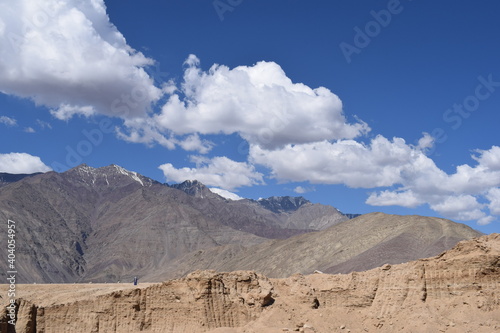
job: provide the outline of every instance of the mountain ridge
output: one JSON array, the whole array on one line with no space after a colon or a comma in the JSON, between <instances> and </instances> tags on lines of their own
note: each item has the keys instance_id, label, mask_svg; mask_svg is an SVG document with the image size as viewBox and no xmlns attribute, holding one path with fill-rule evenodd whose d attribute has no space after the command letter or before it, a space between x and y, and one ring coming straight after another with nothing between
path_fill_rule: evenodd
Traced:
<instances>
[{"instance_id":1,"label":"mountain ridge","mask_svg":"<svg viewBox=\"0 0 500 333\"><path fill-rule=\"evenodd\" d=\"M19 282L25 283L60 282L114 282L136 276L153 279L182 274L195 267L206 268L257 269L275 276L282 276L291 270L308 272L316 269L342 272L371 268L374 262L397 260L410 260L447 249L459 240L471 238L479 234L471 229L466 231L458 224L448 224L447 228L441 228L434 218L419 217L428 227L420 233L414 227L416 218L395 219L387 215L363 215L351 221L335 207L312 203L301 197L273 197L263 200L229 200L209 191L203 184L194 181L181 183L178 187L163 184L115 165L98 168L82 165L62 173L50 172L29 177L8 184L0 188L0 220L16 220ZM340 257L330 242L341 242ZM431 238L434 251L426 252L424 248ZM412 244L416 251L408 253L403 250L407 244ZM6 258L0 257L0 265L6 265ZM0 246L6 247L6 240L1 238ZM372 252L381 258L373 260ZM1 231L7 234L5 223ZM5 277L5 272L0 272L0 279Z\"/></svg>"},{"instance_id":2,"label":"mountain ridge","mask_svg":"<svg viewBox=\"0 0 500 333\"><path fill-rule=\"evenodd\" d=\"M153 184L163 185L180 190L191 196L201 198L207 197L228 200L232 200L223 197L216 193L211 191L206 185L197 180L186 180L180 183L169 184L160 182L132 171L129 171L119 165L113 164L106 166L95 168L84 163L62 173L66 174L77 174L81 176L83 182L88 182L100 184L106 183L109 187L109 181L108 176L127 176L142 185L149 186ZM302 196L272 196L267 198L253 199L242 198L241 200L249 200L257 203L263 207L276 213L290 212L295 211L304 205L313 204ZM23 179L27 177L50 173L50 172L40 173L18 175L6 173L0 173L0 184L2 181L2 176L9 180L9 184ZM348 218L353 218L362 214L345 214L336 209L342 214Z\"/></svg>"},{"instance_id":3,"label":"mountain ridge","mask_svg":"<svg viewBox=\"0 0 500 333\"><path fill-rule=\"evenodd\" d=\"M183 191L114 165L96 169L84 164L62 173L49 172L21 179L3 186L0 191L0 219L16 221L22 231L18 233L19 282L72 282L93 280L116 281L131 275L143 275L190 251L231 244L253 245L271 238L284 238L311 231L314 225L297 223L292 216L273 213L250 200L230 201L215 194L202 198L187 194ZM325 212L319 210L319 215L313 217L326 224L344 220L345 216L324 216ZM0 245L4 247L6 239L1 238ZM4 264L5 258L0 258L0 264Z\"/></svg>"}]
</instances>

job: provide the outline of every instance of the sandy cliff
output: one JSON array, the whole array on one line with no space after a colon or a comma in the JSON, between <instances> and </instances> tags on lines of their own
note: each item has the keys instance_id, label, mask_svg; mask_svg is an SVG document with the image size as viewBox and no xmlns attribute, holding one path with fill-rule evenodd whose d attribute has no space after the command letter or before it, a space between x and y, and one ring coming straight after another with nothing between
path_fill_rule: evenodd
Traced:
<instances>
[{"instance_id":1,"label":"sandy cliff","mask_svg":"<svg viewBox=\"0 0 500 333\"><path fill-rule=\"evenodd\" d=\"M284 279L270 279L250 271L219 273L212 271L197 271L184 278L151 285L127 286L113 284L95 285L18 285L18 318L16 330L8 330L6 313L0 322L0 332L128 332L204 332L223 333L303 331L302 332L489 332L500 331L500 233L458 243L453 249L435 257L392 266L387 265L367 271L342 275L317 274L307 275L296 274ZM1 294L5 303L5 286L1 286Z\"/></svg>"}]
</instances>

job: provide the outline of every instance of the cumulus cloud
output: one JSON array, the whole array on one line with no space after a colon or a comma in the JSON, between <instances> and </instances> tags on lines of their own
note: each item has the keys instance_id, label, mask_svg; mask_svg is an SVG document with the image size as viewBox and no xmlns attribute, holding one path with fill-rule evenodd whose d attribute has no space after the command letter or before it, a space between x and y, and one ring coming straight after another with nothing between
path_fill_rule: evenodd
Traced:
<instances>
[{"instance_id":1,"label":"cumulus cloud","mask_svg":"<svg viewBox=\"0 0 500 333\"><path fill-rule=\"evenodd\" d=\"M202 154L206 154L207 153L213 148L214 144L207 140L201 140L198 134L193 134L188 136L183 140L178 141L178 143L182 148L183 149L187 151L196 151Z\"/></svg>"},{"instance_id":2,"label":"cumulus cloud","mask_svg":"<svg viewBox=\"0 0 500 333\"><path fill-rule=\"evenodd\" d=\"M209 186L213 186L227 190L233 190L238 187L245 186L259 185L264 184L263 175L255 170L255 167L244 162L237 162L225 157L215 157L210 159L205 157L197 156L192 156L191 161L196 164L196 168L190 168L186 167L177 169L170 163L164 164L159 167L163 172L167 181L180 182L187 180L197 180Z\"/></svg>"},{"instance_id":3,"label":"cumulus cloud","mask_svg":"<svg viewBox=\"0 0 500 333\"><path fill-rule=\"evenodd\" d=\"M487 191L486 197L489 201L489 209L491 213L496 215L500 215L500 188L496 187L497 188L492 188Z\"/></svg>"},{"instance_id":4,"label":"cumulus cloud","mask_svg":"<svg viewBox=\"0 0 500 333\"><path fill-rule=\"evenodd\" d=\"M49 107L53 115L60 119L68 119L77 114L87 116L97 113L122 117L144 116L152 103L158 100L162 94L145 71L144 67L153 64L152 60L128 46L124 37L109 20L103 0L83 1L72 0L68 1L46 0L39 1L29 0L0 3L0 91L4 93L32 99L36 104Z\"/></svg>"},{"instance_id":5,"label":"cumulus cloud","mask_svg":"<svg viewBox=\"0 0 500 333\"><path fill-rule=\"evenodd\" d=\"M425 153L426 149L432 147L433 142L428 134L424 134L417 145L408 144L401 138L388 139L379 135L366 144L355 140L338 140L334 142L326 141L294 145L290 144L278 149L267 149L257 145L250 145L249 159L251 163L269 167L272 176L281 182L306 182L322 184L342 184L353 188L382 189L370 194L365 203L376 206L389 206L394 205L412 208L426 204L433 210L447 218L463 221L475 220L482 224L487 224L495 219L492 215L499 215L500 211L497 207L500 200L500 147L494 146L488 150L477 150L472 157L476 165L461 165L456 168L456 172L449 174L440 169ZM298 194L302 191L302 187L298 187Z\"/></svg>"},{"instance_id":6,"label":"cumulus cloud","mask_svg":"<svg viewBox=\"0 0 500 333\"><path fill-rule=\"evenodd\" d=\"M490 189L500 185L500 147L496 146L492 146L490 150L476 150L471 157L476 163L475 167L467 164L457 166L454 173L448 174L438 168L430 158L424 156L416 163L406 168L405 178L402 184L413 189L413 191L427 196L448 194L453 195L481 195Z\"/></svg>"},{"instance_id":7,"label":"cumulus cloud","mask_svg":"<svg viewBox=\"0 0 500 333\"><path fill-rule=\"evenodd\" d=\"M274 148L287 144L294 144L346 138L351 139L359 136L369 131L369 127L363 122L348 123L343 113L341 100L328 89L321 87L313 89L301 83L293 83L280 66L273 62L260 62L252 66L239 66L233 69L220 65L214 65L206 72L199 67L199 59L192 55L185 62L186 66L183 81L178 89L174 90L160 114L155 116L159 130L169 130L178 135L195 133L208 134L230 134L237 133L250 143L269 148Z\"/></svg>"},{"instance_id":8,"label":"cumulus cloud","mask_svg":"<svg viewBox=\"0 0 500 333\"><path fill-rule=\"evenodd\" d=\"M448 174L437 167L431 159L425 156L420 156L416 163L412 163L406 167L399 182L400 187L393 190L385 190L378 193L372 193L366 202L369 204L378 206L397 205L412 207L425 203L429 205L431 209L448 218L462 221L475 220L484 225L494 220L493 215L500 215L499 205L500 201L500 151L500 147L494 146L488 150L477 150L472 157L477 163L474 167L466 164L457 167L455 173Z\"/></svg>"},{"instance_id":9,"label":"cumulus cloud","mask_svg":"<svg viewBox=\"0 0 500 333\"><path fill-rule=\"evenodd\" d=\"M485 217L485 213L481 211L483 205L478 202L476 197L469 195L451 195L447 196L443 196L442 200L437 203L430 205L431 209L439 212L443 215L453 219L460 220L477 220Z\"/></svg>"},{"instance_id":10,"label":"cumulus cloud","mask_svg":"<svg viewBox=\"0 0 500 333\"><path fill-rule=\"evenodd\" d=\"M0 172L15 174L29 174L39 172L47 172L53 170L41 161L40 157L35 156L25 153L9 153L7 154L0 154Z\"/></svg>"},{"instance_id":11,"label":"cumulus cloud","mask_svg":"<svg viewBox=\"0 0 500 333\"><path fill-rule=\"evenodd\" d=\"M191 54L185 62L186 67L182 81L177 85L171 80L164 86L162 91L169 96L161 111L144 118L126 118L123 128L119 130L119 137L125 141L151 144L158 143L170 149L180 146L184 150L206 153L214 146L211 142L201 139L200 135L219 134L237 134L250 143L269 149L277 148L287 144L297 144L315 142L323 140L352 139L367 133L370 129L367 124L360 120L349 123L343 113L341 100L327 88L321 87L313 89L304 84L292 82L279 65L273 62L260 62L252 66L239 66L232 69L222 65L214 65L207 71L201 70L199 58ZM65 119L67 114L72 114L72 109L68 108L53 113ZM90 109L80 114L91 115L93 110Z\"/></svg>"},{"instance_id":12,"label":"cumulus cloud","mask_svg":"<svg viewBox=\"0 0 500 333\"><path fill-rule=\"evenodd\" d=\"M401 182L403 172L408 165L422 155L421 151L407 144L400 138L394 138L392 141L382 136L376 136L368 145L352 140L341 140L334 142L324 141L306 144L288 145L280 149L269 150L253 144L250 148L250 160L254 163L266 166L271 169L273 177L282 181L295 181L299 182L306 181L313 183L330 184L343 184L355 188L371 188L391 185Z\"/></svg>"},{"instance_id":13,"label":"cumulus cloud","mask_svg":"<svg viewBox=\"0 0 500 333\"><path fill-rule=\"evenodd\" d=\"M384 190L379 193L375 193L371 195L366 201L366 203L376 206L400 206L410 208L414 208L424 203L412 190L406 190L398 192Z\"/></svg>"}]
</instances>

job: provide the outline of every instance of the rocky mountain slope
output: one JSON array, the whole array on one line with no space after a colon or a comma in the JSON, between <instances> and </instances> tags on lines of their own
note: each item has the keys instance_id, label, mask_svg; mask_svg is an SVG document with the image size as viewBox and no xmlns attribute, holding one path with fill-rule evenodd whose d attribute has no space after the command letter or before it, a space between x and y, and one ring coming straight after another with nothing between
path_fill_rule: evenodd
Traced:
<instances>
[{"instance_id":1,"label":"rocky mountain slope","mask_svg":"<svg viewBox=\"0 0 500 333\"><path fill-rule=\"evenodd\" d=\"M281 240L271 240L249 247L230 245L203 250L188 254L176 260L162 270L145 277L150 281L159 281L169 278L179 277L190 272L194 269L213 269L221 271L246 270L253 270L271 277L285 277L296 273L309 274L317 270L327 273L343 273L366 270L386 264L396 264L436 255L451 247L461 240L476 237L482 235L468 226L443 219L430 217L389 215L381 213L370 213L335 225L321 232L313 232Z\"/></svg>"},{"instance_id":2,"label":"rocky mountain slope","mask_svg":"<svg viewBox=\"0 0 500 333\"><path fill-rule=\"evenodd\" d=\"M312 231L323 230L331 226L349 219L350 218L334 207L320 204L314 204L302 197L278 196L257 200L245 199L235 201L231 200L226 200L211 191L203 184L195 180L188 180L182 183L170 185L173 188L179 189L191 196L202 199L207 199L223 200L228 204L222 217L226 217L223 224L230 225L239 230L247 231L266 238L287 238L294 234L302 233L295 230ZM255 215L266 218L265 223L259 222L255 220L251 221L245 221L242 223L233 217L235 212L240 215L244 215L251 219ZM272 230L268 230L270 226L279 226L278 233L274 234ZM292 232L286 230L288 229L293 230Z\"/></svg>"},{"instance_id":3,"label":"rocky mountain slope","mask_svg":"<svg viewBox=\"0 0 500 333\"><path fill-rule=\"evenodd\" d=\"M461 242L451 250L434 257L396 265L386 265L368 271L343 275L316 274L306 275L297 274L281 279L271 279L251 271L220 273L213 271L196 271L183 278L149 286L97 285L19 285L18 310L16 332L115 332L161 332L264 333L297 331L304 332L458 332L490 333L500 330L500 233ZM1 332L8 332L7 316L5 306L0 321ZM6 295L7 286L0 286L0 295Z\"/></svg>"},{"instance_id":4,"label":"rocky mountain slope","mask_svg":"<svg viewBox=\"0 0 500 333\"><path fill-rule=\"evenodd\" d=\"M163 184L115 165L99 168L82 165L63 173L50 172L12 181L0 188L0 221L12 220L16 222L16 247L18 282L37 283L49 282L108 281L128 280L134 276L144 276L169 265L173 260L186 254L215 247L238 244L243 247L249 247L270 239L282 239L315 230L320 230L345 220L345 216L332 207L304 202L294 210L287 209L281 212L275 212L252 200L231 201L209 192L201 183L192 182L174 186ZM2 223L0 229L2 235L7 235L7 223ZM6 256L0 256L0 267L7 267ZM3 236L0 240L0 247L6 248L7 239ZM0 280L5 278L5 271L0 271Z\"/></svg>"}]
</instances>

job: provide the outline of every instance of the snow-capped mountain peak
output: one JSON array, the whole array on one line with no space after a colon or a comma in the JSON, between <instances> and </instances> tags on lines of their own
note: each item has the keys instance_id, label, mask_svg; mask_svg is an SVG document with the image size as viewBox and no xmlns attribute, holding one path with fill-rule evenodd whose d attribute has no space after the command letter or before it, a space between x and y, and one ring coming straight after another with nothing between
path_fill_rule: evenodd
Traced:
<instances>
[{"instance_id":1,"label":"snow-capped mountain peak","mask_svg":"<svg viewBox=\"0 0 500 333\"><path fill-rule=\"evenodd\" d=\"M150 186L156 181L138 174L137 172L129 171L122 167L114 164L99 168L94 168L84 164L82 164L66 172L67 174L76 176L79 181L91 186L99 185L104 186L121 185L125 185L131 181L138 183L142 186Z\"/></svg>"}]
</instances>

